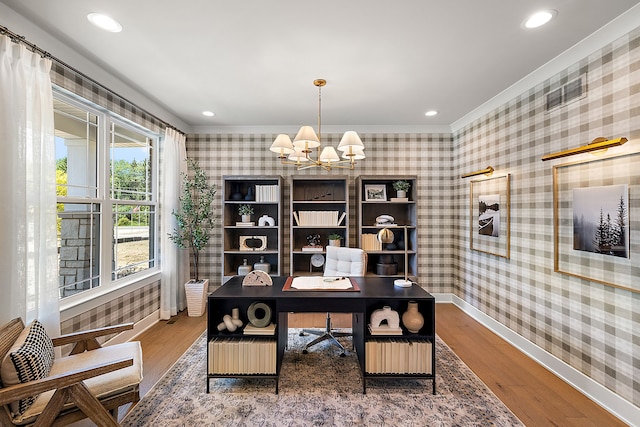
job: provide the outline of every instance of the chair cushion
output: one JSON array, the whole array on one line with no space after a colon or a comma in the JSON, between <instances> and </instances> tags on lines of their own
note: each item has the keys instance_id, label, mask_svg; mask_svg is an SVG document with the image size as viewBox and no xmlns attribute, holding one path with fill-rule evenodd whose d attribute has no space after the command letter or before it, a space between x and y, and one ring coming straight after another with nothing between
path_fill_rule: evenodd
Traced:
<instances>
[{"instance_id":1,"label":"chair cushion","mask_svg":"<svg viewBox=\"0 0 640 427\"><path fill-rule=\"evenodd\" d=\"M133 365L129 367L88 379L84 382L92 394L100 399L118 394L138 386L143 377L142 362L142 350L139 342L135 341L108 346L77 354L55 359L49 375L57 375L76 370L86 369L97 365L125 359L133 358ZM55 391L48 391L39 395L31 407L21 415L12 420L17 424L25 424L32 421L41 413Z\"/></svg>"},{"instance_id":2,"label":"chair cushion","mask_svg":"<svg viewBox=\"0 0 640 427\"><path fill-rule=\"evenodd\" d=\"M327 246L326 251L326 260L324 272L324 276L364 276L366 272L367 254L362 249L330 246Z\"/></svg>"},{"instance_id":3,"label":"chair cushion","mask_svg":"<svg viewBox=\"0 0 640 427\"><path fill-rule=\"evenodd\" d=\"M0 374L2 378L2 383L6 386L27 382L43 378L49 375L54 359L54 350L52 342L42 324L35 319L30 325L23 330L14 344L5 356L0 367ZM22 414L32 405L37 396L33 396L11 404L11 409L14 414Z\"/></svg>"}]
</instances>

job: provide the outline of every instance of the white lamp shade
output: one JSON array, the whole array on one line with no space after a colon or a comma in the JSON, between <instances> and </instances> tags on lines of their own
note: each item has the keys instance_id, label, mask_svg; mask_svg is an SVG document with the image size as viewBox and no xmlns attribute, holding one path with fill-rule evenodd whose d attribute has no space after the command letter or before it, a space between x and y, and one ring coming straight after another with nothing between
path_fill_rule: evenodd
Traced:
<instances>
[{"instance_id":1,"label":"white lamp shade","mask_svg":"<svg viewBox=\"0 0 640 427\"><path fill-rule=\"evenodd\" d=\"M351 147L358 148L363 151L365 147L357 133L354 131L348 131L344 133L344 134L338 147L338 150L343 151L347 151Z\"/></svg>"},{"instance_id":2,"label":"white lamp shade","mask_svg":"<svg viewBox=\"0 0 640 427\"><path fill-rule=\"evenodd\" d=\"M296 149L291 153L289 154L288 159L293 161L304 162L309 161L309 160L304 152L298 149Z\"/></svg>"},{"instance_id":3,"label":"white lamp shade","mask_svg":"<svg viewBox=\"0 0 640 427\"><path fill-rule=\"evenodd\" d=\"M291 140L289 136L285 134L279 134L274 141L270 147L270 151L283 155L288 154L294 152L294 147Z\"/></svg>"},{"instance_id":4,"label":"white lamp shade","mask_svg":"<svg viewBox=\"0 0 640 427\"><path fill-rule=\"evenodd\" d=\"M342 153L342 157L343 159L347 159L360 160L366 158L366 157L363 150L362 149L358 149L354 147L350 147L350 149Z\"/></svg>"},{"instance_id":5,"label":"white lamp shade","mask_svg":"<svg viewBox=\"0 0 640 427\"><path fill-rule=\"evenodd\" d=\"M320 142L314 130L311 126L302 126L294 139L293 143L294 147L299 148L314 148L320 146Z\"/></svg>"},{"instance_id":6,"label":"white lamp shade","mask_svg":"<svg viewBox=\"0 0 640 427\"><path fill-rule=\"evenodd\" d=\"M323 149L320 156L320 161L325 162L335 162L340 161L340 157L338 155L336 151L333 147L328 146Z\"/></svg>"}]
</instances>

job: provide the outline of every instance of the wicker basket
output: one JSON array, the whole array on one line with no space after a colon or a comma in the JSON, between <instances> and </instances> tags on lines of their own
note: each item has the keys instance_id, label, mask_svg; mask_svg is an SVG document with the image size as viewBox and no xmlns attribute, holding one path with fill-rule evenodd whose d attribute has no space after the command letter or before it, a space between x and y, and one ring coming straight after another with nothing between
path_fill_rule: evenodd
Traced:
<instances>
[{"instance_id":1,"label":"wicker basket","mask_svg":"<svg viewBox=\"0 0 640 427\"><path fill-rule=\"evenodd\" d=\"M208 293L209 279L204 279L206 280L196 281L192 280L184 284L186 294L188 313L189 317L198 317L205 313Z\"/></svg>"}]
</instances>

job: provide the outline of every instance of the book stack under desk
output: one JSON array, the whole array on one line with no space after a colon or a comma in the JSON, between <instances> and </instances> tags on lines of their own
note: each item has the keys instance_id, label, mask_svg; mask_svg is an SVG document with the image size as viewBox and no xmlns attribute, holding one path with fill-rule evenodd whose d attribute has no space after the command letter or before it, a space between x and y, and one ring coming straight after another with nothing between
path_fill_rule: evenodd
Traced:
<instances>
[{"instance_id":1,"label":"book stack under desk","mask_svg":"<svg viewBox=\"0 0 640 427\"><path fill-rule=\"evenodd\" d=\"M369 374L432 374L432 344L429 340L423 339L409 339L400 338L368 339L365 344L365 371Z\"/></svg>"},{"instance_id":2,"label":"book stack under desk","mask_svg":"<svg viewBox=\"0 0 640 427\"><path fill-rule=\"evenodd\" d=\"M259 337L216 337L209 341L209 347L208 370L210 375L255 375L260 374L271 375L276 373L277 346L276 338L268 339Z\"/></svg>"}]
</instances>

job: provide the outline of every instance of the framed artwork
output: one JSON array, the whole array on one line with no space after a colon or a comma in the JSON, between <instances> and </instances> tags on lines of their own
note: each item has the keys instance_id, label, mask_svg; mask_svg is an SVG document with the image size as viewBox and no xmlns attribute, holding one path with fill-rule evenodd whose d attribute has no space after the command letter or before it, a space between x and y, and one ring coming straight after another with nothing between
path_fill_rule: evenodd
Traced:
<instances>
[{"instance_id":1,"label":"framed artwork","mask_svg":"<svg viewBox=\"0 0 640 427\"><path fill-rule=\"evenodd\" d=\"M640 294L640 283L637 279L638 259L640 252L640 177L638 173L639 151L612 156L595 156L583 161L562 164L553 167L554 250L554 271L563 274L635 292Z\"/></svg>"},{"instance_id":2,"label":"framed artwork","mask_svg":"<svg viewBox=\"0 0 640 427\"><path fill-rule=\"evenodd\" d=\"M506 175L471 181L470 186L470 249L510 259L510 174Z\"/></svg>"},{"instance_id":3,"label":"framed artwork","mask_svg":"<svg viewBox=\"0 0 640 427\"><path fill-rule=\"evenodd\" d=\"M383 184L365 184L365 201L387 201L386 190L386 186Z\"/></svg>"}]
</instances>

